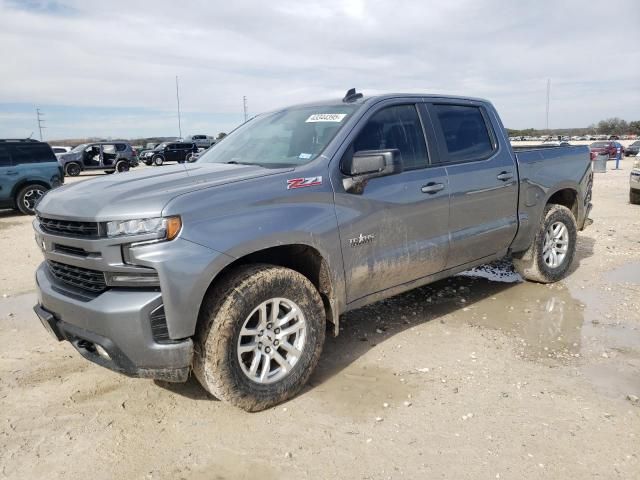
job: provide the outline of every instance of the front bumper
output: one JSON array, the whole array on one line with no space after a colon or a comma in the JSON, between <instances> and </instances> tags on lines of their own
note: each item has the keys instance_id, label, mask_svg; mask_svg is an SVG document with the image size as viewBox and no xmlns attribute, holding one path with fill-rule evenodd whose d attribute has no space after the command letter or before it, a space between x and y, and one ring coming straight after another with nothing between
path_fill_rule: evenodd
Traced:
<instances>
[{"instance_id":1,"label":"front bumper","mask_svg":"<svg viewBox=\"0 0 640 480\"><path fill-rule=\"evenodd\" d=\"M59 289L44 262L36 272L38 303L34 309L47 329L60 340L67 340L88 360L125 375L179 382L187 380L193 356L193 344L191 339L159 343L154 340L151 328L150 314L163 304L160 292L154 291L127 289L111 289L92 299L74 298Z\"/></svg>"}]
</instances>

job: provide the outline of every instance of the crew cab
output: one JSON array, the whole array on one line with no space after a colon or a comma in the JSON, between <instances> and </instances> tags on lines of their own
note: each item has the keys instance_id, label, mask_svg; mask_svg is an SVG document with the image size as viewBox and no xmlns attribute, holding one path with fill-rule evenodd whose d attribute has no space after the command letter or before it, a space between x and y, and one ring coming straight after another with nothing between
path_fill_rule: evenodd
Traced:
<instances>
[{"instance_id":1,"label":"crew cab","mask_svg":"<svg viewBox=\"0 0 640 480\"><path fill-rule=\"evenodd\" d=\"M86 359L127 375L183 382L193 372L206 391L250 412L268 408L294 396L304 386L320 357L327 327L337 335L342 313L510 255L519 271L528 281L555 282L567 275L576 251L577 233L587 225L593 176L587 146L549 147L513 150L494 105L482 99L430 95L400 94L365 97L351 89L343 99L299 105L260 115L238 128L191 164L126 173L118 179L103 177L62 187L47 194L38 205L34 230L45 259L36 272L39 299L34 311L56 339L70 342Z\"/></svg>"}]
</instances>

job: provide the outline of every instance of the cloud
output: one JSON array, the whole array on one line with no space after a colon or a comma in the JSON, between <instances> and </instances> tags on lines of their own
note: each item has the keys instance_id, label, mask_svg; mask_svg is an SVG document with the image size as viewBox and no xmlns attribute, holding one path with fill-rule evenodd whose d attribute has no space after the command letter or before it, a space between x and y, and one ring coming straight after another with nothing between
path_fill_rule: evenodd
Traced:
<instances>
[{"instance_id":1,"label":"cloud","mask_svg":"<svg viewBox=\"0 0 640 480\"><path fill-rule=\"evenodd\" d=\"M167 0L144 2L113 0L106 2L73 0L0 2L0 57L6 62L0 87L0 103L47 110L66 107L70 116L77 109L101 111L100 115L84 115L81 123L72 116L57 117L59 135L78 136L77 130L100 136L154 135L159 130L175 132L175 76L179 74L186 132L229 130L242 118L242 96L247 95L251 114L294 103L341 96L352 85L365 92L415 91L487 97L497 106L506 124L514 128L543 127L547 77L552 83L550 126L555 127L581 126L615 115L631 120L640 117L640 56L637 23L640 7L636 0L612 0L604 11L578 1L509 2L505 1L376 1L354 0L295 1L175 2ZM15 123L19 131L35 129L33 124ZM123 116L122 109L135 109L135 117Z\"/></svg>"}]
</instances>

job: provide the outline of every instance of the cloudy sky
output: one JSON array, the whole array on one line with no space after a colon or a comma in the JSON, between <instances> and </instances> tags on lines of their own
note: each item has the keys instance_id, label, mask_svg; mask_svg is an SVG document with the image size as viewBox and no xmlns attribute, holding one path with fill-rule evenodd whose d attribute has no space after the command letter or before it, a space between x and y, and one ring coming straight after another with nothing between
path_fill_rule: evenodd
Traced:
<instances>
[{"instance_id":1,"label":"cloudy sky","mask_svg":"<svg viewBox=\"0 0 640 480\"><path fill-rule=\"evenodd\" d=\"M242 96L247 95L250 115L293 103L342 96L349 86L369 94L398 91L440 93L486 97L492 100L510 128L545 127L546 79L551 78L550 128L585 126L606 117L618 116L628 120L640 119L640 2L636 0L611 0L605 3L561 0L526 2L491 0L401 0L369 1L365 0L183 1L0 0L0 138L36 135L35 107L40 107L46 118L45 140L91 136L130 137L178 134L174 76L179 75L183 134L226 132L243 120Z\"/></svg>"}]
</instances>

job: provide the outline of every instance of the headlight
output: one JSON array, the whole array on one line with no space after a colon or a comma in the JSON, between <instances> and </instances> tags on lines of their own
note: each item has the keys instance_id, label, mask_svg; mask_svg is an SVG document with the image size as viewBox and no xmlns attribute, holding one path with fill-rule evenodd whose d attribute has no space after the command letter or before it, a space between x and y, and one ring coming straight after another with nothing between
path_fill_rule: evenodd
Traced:
<instances>
[{"instance_id":1,"label":"headlight","mask_svg":"<svg viewBox=\"0 0 640 480\"><path fill-rule=\"evenodd\" d=\"M179 216L172 217L162 217L142 219L115 221L107 222L107 237L115 237L135 235L141 235L156 234L156 238L170 240L174 239L180 231L181 227L181 220Z\"/></svg>"}]
</instances>

